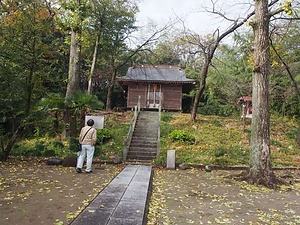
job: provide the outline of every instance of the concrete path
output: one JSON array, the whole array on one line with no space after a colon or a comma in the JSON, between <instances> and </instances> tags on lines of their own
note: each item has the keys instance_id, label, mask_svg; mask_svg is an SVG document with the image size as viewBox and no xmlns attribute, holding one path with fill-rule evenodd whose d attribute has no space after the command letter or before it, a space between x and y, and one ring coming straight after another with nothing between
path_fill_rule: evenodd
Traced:
<instances>
[{"instance_id":1,"label":"concrete path","mask_svg":"<svg viewBox=\"0 0 300 225\"><path fill-rule=\"evenodd\" d=\"M134 165L127 165L112 181L79 215L70 225L142 225L146 224L146 220L147 208L152 176L152 166Z\"/></svg>"}]
</instances>

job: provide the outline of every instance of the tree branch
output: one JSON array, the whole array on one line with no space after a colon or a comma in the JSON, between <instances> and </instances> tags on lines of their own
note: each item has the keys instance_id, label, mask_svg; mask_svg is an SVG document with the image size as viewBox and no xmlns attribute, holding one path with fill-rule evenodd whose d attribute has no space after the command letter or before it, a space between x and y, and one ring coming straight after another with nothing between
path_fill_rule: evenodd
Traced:
<instances>
[{"instance_id":1,"label":"tree branch","mask_svg":"<svg viewBox=\"0 0 300 225\"><path fill-rule=\"evenodd\" d=\"M270 41L270 45L274 51L276 55L281 62L284 66L289 76L292 81L294 87L298 95L300 95L300 90L297 82L294 78L291 72L289 67L285 62L278 52L274 46L271 38L269 38Z\"/></svg>"}]
</instances>

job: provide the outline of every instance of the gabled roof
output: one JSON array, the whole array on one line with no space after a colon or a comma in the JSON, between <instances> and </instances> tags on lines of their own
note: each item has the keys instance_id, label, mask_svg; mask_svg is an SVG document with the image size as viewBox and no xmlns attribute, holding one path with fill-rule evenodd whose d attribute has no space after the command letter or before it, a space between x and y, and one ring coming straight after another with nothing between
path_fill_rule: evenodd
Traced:
<instances>
[{"instance_id":1,"label":"gabled roof","mask_svg":"<svg viewBox=\"0 0 300 225\"><path fill-rule=\"evenodd\" d=\"M252 102L252 96L241 96L238 101L239 105L240 104L244 102Z\"/></svg>"},{"instance_id":2,"label":"gabled roof","mask_svg":"<svg viewBox=\"0 0 300 225\"><path fill-rule=\"evenodd\" d=\"M129 68L127 72L126 76L121 77L117 78L118 81L122 83L126 82L146 82L155 83L153 82L160 83L180 83L191 84L195 82L195 80L194 79L190 79L186 77L185 72L181 67L177 66L172 66L162 65L156 66L148 65L145 65L141 66L134 66Z\"/></svg>"}]
</instances>

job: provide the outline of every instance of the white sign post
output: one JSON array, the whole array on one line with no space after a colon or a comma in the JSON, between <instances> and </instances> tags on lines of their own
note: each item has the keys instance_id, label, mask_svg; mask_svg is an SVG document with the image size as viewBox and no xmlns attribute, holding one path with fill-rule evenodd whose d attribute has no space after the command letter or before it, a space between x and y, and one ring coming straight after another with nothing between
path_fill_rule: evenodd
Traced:
<instances>
[{"instance_id":1,"label":"white sign post","mask_svg":"<svg viewBox=\"0 0 300 225\"><path fill-rule=\"evenodd\" d=\"M100 152L102 149L103 140L103 136L104 120L104 116L85 116L85 125L87 125L87 121L90 119L94 120L94 125L92 126L96 129L101 129L101 136L100 141L101 139L100 148Z\"/></svg>"},{"instance_id":2,"label":"white sign post","mask_svg":"<svg viewBox=\"0 0 300 225\"><path fill-rule=\"evenodd\" d=\"M103 129L104 127L104 116L85 116L85 125L86 125L88 120L91 119L95 120L94 121L94 123L93 127L97 129Z\"/></svg>"}]
</instances>

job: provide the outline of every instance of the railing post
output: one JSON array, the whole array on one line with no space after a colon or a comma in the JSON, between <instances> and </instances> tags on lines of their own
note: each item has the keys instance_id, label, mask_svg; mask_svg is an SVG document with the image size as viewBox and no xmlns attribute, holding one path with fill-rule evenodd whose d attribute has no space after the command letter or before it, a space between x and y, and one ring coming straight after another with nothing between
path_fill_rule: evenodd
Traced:
<instances>
[{"instance_id":1,"label":"railing post","mask_svg":"<svg viewBox=\"0 0 300 225\"><path fill-rule=\"evenodd\" d=\"M138 112L140 112L140 104L141 96L138 96L138 105L137 103L138 108Z\"/></svg>"},{"instance_id":2,"label":"railing post","mask_svg":"<svg viewBox=\"0 0 300 225\"><path fill-rule=\"evenodd\" d=\"M159 101L158 116L159 117L158 120L158 132L157 147L157 156L161 155L160 154L160 134L161 118L161 105L162 101L161 97L161 93L160 92Z\"/></svg>"},{"instance_id":3,"label":"railing post","mask_svg":"<svg viewBox=\"0 0 300 225\"><path fill-rule=\"evenodd\" d=\"M133 132L135 128L136 123L138 115L140 111L140 96L139 96L137 104L135 107L133 118L131 120L128 133L126 138L124 140L123 157L123 161L126 161L128 152L128 150L132 137Z\"/></svg>"}]
</instances>

